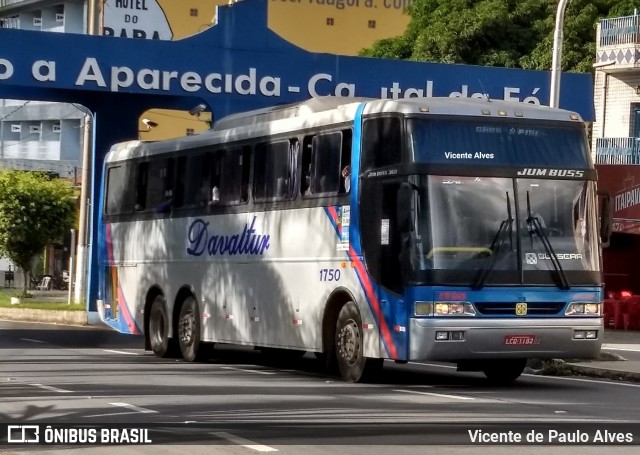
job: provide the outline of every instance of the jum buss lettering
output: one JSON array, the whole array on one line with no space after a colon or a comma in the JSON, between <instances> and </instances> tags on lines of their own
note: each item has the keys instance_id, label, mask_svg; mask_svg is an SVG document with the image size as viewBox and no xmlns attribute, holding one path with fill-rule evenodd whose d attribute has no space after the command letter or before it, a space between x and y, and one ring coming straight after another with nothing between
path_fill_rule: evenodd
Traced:
<instances>
[{"instance_id":1,"label":"jum buss lettering","mask_svg":"<svg viewBox=\"0 0 640 455\"><path fill-rule=\"evenodd\" d=\"M228 254L233 255L247 254L252 255L263 255L265 251L269 249L270 243L270 235L266 234L257 234L254 228L256 217L254 216L250 226L246 223L241 234L237 234L218 235L214 233L209 233L208 227L210 223L200 219L195 219L190 226L188 230L188 240L190 245L187 249L188 254L194 256L200 256L205 253L211 256Z\"/></svg>"}]
</instances>

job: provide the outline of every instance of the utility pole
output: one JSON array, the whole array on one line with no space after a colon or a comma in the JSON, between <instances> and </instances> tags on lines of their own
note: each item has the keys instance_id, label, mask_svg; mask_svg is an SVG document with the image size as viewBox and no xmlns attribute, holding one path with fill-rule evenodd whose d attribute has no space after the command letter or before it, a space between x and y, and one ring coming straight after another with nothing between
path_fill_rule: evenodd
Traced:
<instances>
[{"instance_id":1,"label":"utility pole","mask_svg":"<svg viewBox=\"0 0 640 455\"><path fill-rule=\"evenodd\" d=\"M570 0L559 0L557 10L553 43L552 68L550 94L550 107L559 107L560 80L561 70L563 35L564 17L567 5Z\"/></svg>"}]
</instances>

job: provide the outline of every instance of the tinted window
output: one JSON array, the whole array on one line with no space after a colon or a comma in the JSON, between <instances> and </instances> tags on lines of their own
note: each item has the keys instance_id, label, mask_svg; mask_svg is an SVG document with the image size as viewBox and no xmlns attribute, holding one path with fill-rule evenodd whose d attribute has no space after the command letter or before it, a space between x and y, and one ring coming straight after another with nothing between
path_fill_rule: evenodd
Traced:
<instances>
[{"instance_id":1,"label":"tinted window","mask_svg":"<svg viewBox=\"0 0 640 455\"><path fill-rule=\"evenodd\" d=\"M351 135L351 130L305 137L303 150L302 165L303 176L301 184L301 193L306 196L313 195L333 195L348 192L350 184Z\"/></svg>"},{"instance_id":2,"label":"tinted window","mask_svg":"<svg viewBox=\"0 0 640 455\"><path fill-rule=\"evenodd\" d=\"M372 169L402 162L402 157L401 122L399 118L394 117L365 120L363 128L363 145L362 164L361 171L366 171Z\"/></svg>"},{"instance_id":3,"label":"tinted window","mask_svg":"<svg viewBox=\"0 0 640 455\"><path fill-rule=\"evenodd\" d=\"M219 190L219 198L221 203L232 204L246 202L248 194L247 192L249 172L248 173L250 148L246 147L241 149L226 150L219 152L222 173L221 174Z\"/></svg>"},{"instance_id":4,"label":"tinted window","mask_svg":"<svg viewBox=\"0 0 640 455\"><path fill-rule=\"evenodd\" d=\"M106 201L105 214L111 214L130 213L133 209L133 200L129 195L130 191L129 184L129 166L122 165L109 168L107 176L106 197Z\"/></svg>"},{"instance_id":5,"label":"tinted window","mask_svg":"<svg viewBox=\"0 0 640 455\"><path fill-rule=\"evenodd\" d=\"M297 141L283 141L274 143L266 143L258 144L255 149L254 160L254 197L257 201L278 200L292 198L293 194L297 152Z\"/></svg>"}]
</instances>

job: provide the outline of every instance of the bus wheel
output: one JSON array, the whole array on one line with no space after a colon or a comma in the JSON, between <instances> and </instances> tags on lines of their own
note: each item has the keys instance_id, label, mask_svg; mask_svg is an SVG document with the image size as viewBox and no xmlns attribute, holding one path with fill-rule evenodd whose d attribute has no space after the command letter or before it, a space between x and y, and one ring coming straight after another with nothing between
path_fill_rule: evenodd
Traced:
<instances>
[{"instance_id":1,"label":"bus wheel","mask_svg":"<svg viewBox=\"0 0 640 455\"><path fill-rule=\"evenodd\" d=\"M361 319L356 306L353 302L348 302L342 308L339 313L336 325L335 344L335 353L339 371L342 378L348 382L357 382L363 379L368 372L372 372L382 365L382 359L367 359L363 353L363 336Z\"/></svg>"},{"instance_id":2,"label":"bus wheel","mask_svg":"<svg viewBox=\"0 0 640 455\"><path fill-rule=\"evenodd\" d=\"M192 362L199 358L200 338L200 323L198 307L194 297L189 297L182 304L178 321L178 338L180 350L185 361Z\"/></svg>"},{"instance_id":3,"label":"bus wheel","mask_svg":"<svg viewBox=\"0 0 640 455\"><path fill-rule=\"evenodd\" d=\"M482 368L483 373L492 384L501 385L508 385L514 382L522 373L526 367L527 359L510 359L506 360L498 360L488 361Z\"/></svg>"},{"instance_id":4,"label":"bus wheel","mask_svg":"<svg viewBox=\"0 0 640 455\"><path fill-rule=\"evenodd\" d=\"M149 340L151 349L157 357L169 357L171 354L171 341L169 337L169 322L164 297L160 295L154 299L150 310L149 325Z\"/></svg>"}]
</instances>

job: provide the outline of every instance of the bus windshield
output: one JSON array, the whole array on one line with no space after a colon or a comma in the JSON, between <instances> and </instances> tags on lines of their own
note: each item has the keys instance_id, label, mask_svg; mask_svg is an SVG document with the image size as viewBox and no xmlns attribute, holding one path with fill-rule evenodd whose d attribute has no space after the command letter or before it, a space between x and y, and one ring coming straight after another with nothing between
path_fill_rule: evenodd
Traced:
<instances>
[{"instance_id":1,"label":"bus windshield","mask_svg":"<svg viewBox=\"0 0 640 455\"><path fill-rule=\"evenodd\" d=\"M456 176L424 176L413 176L417 190L413 203L410 252L407 256L410 279L415 282L464 284L479 287L489 284L555 284L564 280L574 284L589 282L593 279L593 272L599 272L597 220L593 210L595 194L594 182L579 180L562 180Z\"/></svg>"}]
</instances>

